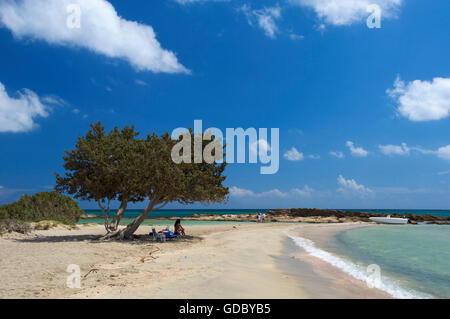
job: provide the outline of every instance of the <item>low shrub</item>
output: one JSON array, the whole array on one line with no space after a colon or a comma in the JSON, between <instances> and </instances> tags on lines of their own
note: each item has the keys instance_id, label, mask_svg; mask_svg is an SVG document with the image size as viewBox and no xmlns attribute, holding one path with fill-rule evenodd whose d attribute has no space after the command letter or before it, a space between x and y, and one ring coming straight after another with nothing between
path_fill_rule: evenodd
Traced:
<instances>
[{"instance_id":1,"label":"low shrub","mask_svg":"<svg viewBox=\"0 0 450 319\"><path fill-rule=\"evenodd\" d=\"M7 233L17 232L18 233L26 234L30 232L31 230L30 224L26 222L20 220L4 219L0 219L0 235Z\"/></svg>"},{"instance_id":2,"label":"low shrub","mask_svg":"<svg viewBox=\"0 0 450 319\"><path fill-rule=\"evenodd\" d=\"M75 224L84 213L79 207L77 202L70 198L62 195L54 191L52 192L43 192L32 195L22 195L19 201L9 204L0 207L0 220L11 219L30 222L37 222L45 220L51 220L67 224Z\"/></svg>"}]
</instances>

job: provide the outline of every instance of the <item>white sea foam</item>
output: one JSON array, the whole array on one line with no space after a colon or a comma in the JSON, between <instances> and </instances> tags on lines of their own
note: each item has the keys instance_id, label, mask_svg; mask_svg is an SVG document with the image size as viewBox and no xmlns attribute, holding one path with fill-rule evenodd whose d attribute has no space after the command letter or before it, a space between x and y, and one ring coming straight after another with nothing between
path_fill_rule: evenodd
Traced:
<instances>
[{"instance_id":1,"label":"white sea foam","mask_svg":"<svg viewBox=\"0 0 450 319\"><path fill-rule=\"evenodd\" d=\"M322 249L316 247L313 241L286 233L287 236L293 240L296 245L304 249L307 253L328 263L336 267L355 278L369 284L372 283L371 274L367 272L366 267L361 266L334 255ZM433 297L410 289L403 288L398 281L387 276L382 276L377 288L387 293L396 298L403 299L424 299L431 298Z\"/></svg>"}]
</instances>

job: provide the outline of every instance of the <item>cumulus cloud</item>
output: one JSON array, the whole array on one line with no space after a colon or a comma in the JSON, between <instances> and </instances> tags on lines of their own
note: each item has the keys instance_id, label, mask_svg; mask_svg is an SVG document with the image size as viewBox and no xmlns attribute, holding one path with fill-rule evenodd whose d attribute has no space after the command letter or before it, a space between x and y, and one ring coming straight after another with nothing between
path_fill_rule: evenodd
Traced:
<instances>
[{"instance_id":1,"label":"cumulus cloud","mask_svg":"<svg viewBox=\"0 0 450 319\"><path fill-rule=\"evenodd\" d=\"M343 153L339 151L330 151L330 153L329 154L334 157L341 159L345 157Z\"/></svg>"},{"instance_id":2,"label":"cumulus cloud","mask_svg":"<svg viewBox=\"0 0 450 319\"><path fill-rule=\"evenodd\" d=\"M10 97L6 91L4 85L0 82L0 133L10 132L14 133L31 131L33 129L38 125L35 122L36 118L40 117L44 118L48 116L49 107L43 104L37 94L30 90L24 89L17 93L17 97Z\"/></svg>"},{"instance_id":3,"label":"cumulus cloud","mask_svg":"<svg viewBox=\"0 0 450 319\"><path fill-rule=\"evenodd\" d=\"M306 197L310 197L315 190L306 185L302 188L295 188L289 191L285 192L275 189L259 193L256 193L251 190L241 188L234 186L229 189L231 197L242 198L261 198L274 197L278 198L299 197L297 196Z\"/></svg>"},{"instance_id":4,"label":"cumulus cloud","mask_svg":"<svg viewBox=\"0 0 450 319\"><path fill-rule=\"evenodd\" d=\"M350 149L352 156L359 157L365 157L370 153L361 147L355 147L354 143L351 141L347 141L346 144L349 149Z\"/></svg>"},{"instance_id":5,"label":"cumulus cloud","mask_svg":"<svg viewBox=\"0 0 450 319\"><path fill-rule=\"evenodd\" d=\"M294 147L293 146L290 150L284 153L284 158L290 161L302 161L304 158L304 154L300 152Z\"/></svg>"},{"instance_id":6,"label":"cumulus cloud","mask_svg":"<svg viewBox=\"0 0 450 319\"><path fill-rule=\"evenodd\" d=\"M229 192L232 197L251 197L255 196L255 193L253 191L236 187L237 186L234 186L229 188Z\"/></svg>"},{"instance_id":7,"label":"cumulus cloud","mask_svg":"<svg viewBox=\"0 0 450 319\"><path fill-rule=\"evenodd\" d=\"M450 160L450 145L447 145L447 146L439 148L436 153L439 158L446 160Z\"/></svg>"},{"instance_id":8,"label":"cumulus cloud","mask_svg":"<svg viewBox=\"0 0 450 319\"><path fill-rule=\"evenodd\" d=\"M433 155L445 160L450 160L450 145L445 146L441 147L436 150L427 149L420 146L409 147L405 142L400 145L379 145L381 152L386 155L409 155L412 151L422 154L429 155Z\"/></svg>"},{"instance_id":9,"label":"cumulus cloud","mask_svg":"<svg viewBox=\"0 0 450 319\"><path fill-rule=\"evenodd\" d=\"M405 84L398 76L394 83L394 88L386 90L389 96L395 100L397 104L397 109L400 115L407 118L412 121L425 121L438 120L446 118L450 115L450 78L435 78L431 81L426 81L416 80Z\"/></svg>"},{"instance_id":10,"label":"cumulus cloud","mask_svg":"<svg viewBox=\"0 0 450 319\"><path fill-rule=\"evenodd\" d=\"M151 26L132 21L126 20L120 17L111 3L105 0L24 0L20 1L0 1L0 25L9 29L17 39L27 38L46 41L50 44L63 46L84 48L111 58L119 58L127 61L138 70L143 71L174 73L189 73L187 69L179 63L175 54L170 51L163 49L156 38L156 34ZM69 23L77 11L69 11L76 6L80 9L80 27L78 28Z\"/></svg>"},{"instance_id":11,"label":"cumulus cloud","mask_svg":"<svg viewBox=\"0 0 450 319\"><path fill-rule=\"evenodd\" d=\"M371 13L367 11L369 6L375 4L379 6L382 11L382 18L391 18L395 17L403 1L404 0L289 0L292 4L313 9L319 18L328 24L340 26L345 25L349 25L363 21L365 21Z\"/></svg>"},{"instance_id":12,"label":"cumulus cloud","mask_svg":"<svg viewBox=\"0 0 450 319\"><path fill-rule=\"evenodd\" d=\"M346 179L341 175L339 175L337 181L338 179L338 185L340 186L337 190L343 193L354 194L365 195L373 193L371 189L359 184L353 179Z\"/></svg>"},{"instance_id":13,"label":"cumulus cloud","mask_svg":"<svg viewBox=\"0 0 450 319\"><path fill-rule=\"evenodd\" d=\"M297 195L303 196L306 197L310 197L315 190L311 188L307 185L305 185L302 189L296 188L291 191L292 194Z\"/></svg>"},{"instance_id":14,"label":"cumulus cloud","mask_svg":"<svg viewBox=\"0 0 450 319\"><path fill-rule=\"evenodd\" d=\"M408 147L406 143L402 143L399 147L399 145L394 145L388 144L390 145L379 145L379 148L382 153L386 155L404 155L402 156L408 155L410 154L411 148Z\"/></svg>"},{"instance_id":15,"label":"cumulus cloud","mask_svg":"<svg viewBox=\"0 0 450 319\"><path fill-rule=\"evenodd\" d=\"M262 9L252 10L249 5L245 4L239 9L244 13L247 18L248 23L252 26L256 25L263 30L266 35L271 38L276 38L276 35L279 31L276 21L277 20L281 19L281 10L279 6L273 7L266 7Z\"/></svg>"},{"instance_id":16,"label":"cumulus cloud","mask_svg":"<svg viewBox=\"0 0 450 319\"><path fill-rule=\"evenodd\" d=\"M257 155L261 158L262 158L266 157L269 152L271 151L271 147L269 143L265 140L264 139L260 139L250 144L250 152Z\"/></svg>"},{"instance_id":17,"label":"cumulus cloud","mask_svg":"<svg viewBox=\"0 0 450 319\"><path fill-rule=\"evenodd\" d=\"M417 152L422 154L431 155L437 156L439 158L450 161L450 145L445 146L441 147L436 150L432 150L424 148L419 146L409 147L405 142L400 145L379 145L380 150L383 154L388 155L396 155L405 156L410 155L411 152Z\"/></svg>"}]
</instances>

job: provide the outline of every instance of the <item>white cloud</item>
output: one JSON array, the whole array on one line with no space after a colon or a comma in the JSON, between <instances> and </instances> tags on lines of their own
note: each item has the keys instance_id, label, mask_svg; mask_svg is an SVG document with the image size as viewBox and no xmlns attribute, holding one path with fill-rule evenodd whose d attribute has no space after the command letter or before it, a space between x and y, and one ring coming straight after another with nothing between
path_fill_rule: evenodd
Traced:
<instances>
[{"instance_id":1,"label":"white cloud","mask_svg":"<svg viewBox=\"0 0 450 319\"><path fill-rule=\"evenodd\" d=\"M305 156L302 152L298 151L295 147L292 147L292 148L284 153L283 157L288 160L291 161L302 161L306 157L310 159L314 159L315 160L320 159L320 157L321 156L312 154Z\"/></svg>"},{"instance_id":2,"label":"white cloud","mask_svg":"<svg viewBox=\"0 0 450 319\"><path fill-rule=\"evenodd\" d=\"M260 158L262 158L266 157L269 152L271 151L271 147L269 143L265 140L264 139L260 139L250 144L250 152L259 155ZM259 149L259 154L258 152Z\"/></svg>"},{"instance_id":3,"label":"white cloud","mask_svg":"<svg viewBox=\"0 0 450 319\"><path fill-rule=\"evenodd\" d=\"M261 197L265 198L268 197L272 197L283 198L288 196L288 193L281 192L281 191L277 189L272 189L274 190L271 190L257 194L254 195L257 197Z\"/></svg>"},{"instance_id":4,"label":"white cloud","mask_svg":"<svg viewBox=\"0 0 450 319\"><path fill-rule=\"evenodd\" d=\"M148 84L144 81L137 79L136 78L135 83L141 86L147 86Z\"/></svg>"},{"instance_id":5,"label":"white cloud","mask_svg":"<svg viewBox=\"0 0 450 319\"><path fill-rule=\"evenodd\" d=\"M24 89L16 94L18 98L10 97L6 91L4 85L0 82L0 133L10 132L14 133L30 131L37 126L34 120L38 117L47 117L49 108L43 104L37 94L30 90Z\"/></svg>"},{"instance_id":6,"label":"white cloud","mask_svg":"<svg viewBox=\"0 0 450 319\"><path fill-rule=\"evenodd\" d=\"M49 104L51 104L57 106L66 106L70 104L63 99L58 96L54 95L47 95L42 98L42 102Z\"/></svg>"},{"instance_id":7,"label":"white cloud","mask_svg":"<svg viewBox=\"0 0 450 319\"><path fill-rule=\"evenodd\" d=\"M367 20L367 19L371 13L367 11L368 6L374 4L379 6L382 11L382 18L391 18L395 17L398 10L403 1L404 0L290 0L290 3L313 9L319 18L328 24L340 26L345 25L349 25Z\"/></svg>"},{"instance_id":8,"label":"white cloud","mask_svg":"<svg viewBox=\"0 0 450 319\"><path fill-rule=\"evenodd\" d=\"M185 5L184 4L198 3L200 2L204 2L207 0L175 0L177 3Z\"/></svg>"},{"instance_id":9,"label":"white cloud","mask_svg":"<svg viewBox=\"0 0 450 319\"><path fill-rule=\"evenodd\" d=\"M143 71L174 73L189 73L187 69L179 63L175 54L162 48L156 37L154 30L151 26L123 19L118 14L112 4L105 0L24 0L20 1L0 1L0 24L9 29L18 39L27 38L43 40L51 44L64 46L85 48L111 58L118 58L126 60L138 70ZM67 11L68 5L78 5L81 10L80 28L69 28L67 22L71 14Z\"/></svg>"},{"instance_id":10,"label":"white cloud","mask_svg":"<svg viewBox=\"0 0 450 319\"><path fill-rule=\"evenodd\" d=\"M450 174L450 170L448 171L442 171L437 173L437 175L441 176L445 175L449 175Z\"/></svg>"},{"instance_id":11,"label":"white cloud","mask_svg":"<svg viewBox=\"0 0 450 319\"><path fill-rule=\"evenodd\" d=\"M251 197L255 196L255 193L253 191L236 187L237 186L234 186L229 188L229 192L232 197Z\"/></svg>"},{"instance_id":12,"label":"white cloud","mask_svg":"<svg viewBox=\"0 0 450 319\"><path fill-rule=\"evenodd\" d=\"M381 152L386 155L409 155L413 151L423 154L436 156L439 158L450 161L450 145L445 146L441 147L436 150L425 149L425 148L418 146L412 147L408 147L406 143L402 143L401 146L393 145L379 145Z\"/></svg>"},{"instance_id":13,"label":"white cloud","mask_svg":"<svg viewBox=\"0 0 450 319\"><path fill-rule=\"evenodd\" d=\"M256 23L261 29L263 29L266 35L271 38L276 38L276 34L279 32L278 27L275 21L281 19L281 11L280 7L266 7L262 9L256 10L252 10L249 5L245 4L239 9L246 15L248 23L252 26Z\"/></svg>"},{"instance_id":14,"label":"white cloud","mask_svg":"<svg viewBox=\"0 0 450 319\"><path fill-rule=\"evenodd\" d=\"M231 0L174 0L178 3L183 5L197 3L214 2L227 2Z\"/></svg>"},{"instance_id":15,"label":"white cloud","mask_svg":"<svg viewBox=\"0 0 450 319\"><path fill-rule=\"evenodd\" d=\"M330 153L329 154L334 157L341 159L345 157L343 153L338 151L330 151Z\"/></svg>"},{"instance_id":16,"label":"white cloud","mask_svg":"<svg viewBox=\"0 0 450 319\"><path fill-rule=\"evenodd\" d=\"M398 104L397 109L400 115L407 118L412 121L427 121L444 119L450 115L450 78L434 78L431 82L427 81L416 80L405 84L398 76L394 83L394 89L388 89L387 92L396 102Z\"/></svg>"},{"instance_id":17,"label":"white cloud","mask_svg":"<svg viewBox=\"0 0 450 319\"><path fill-rule=\"evenodd\" d=\"M427 154L427 155L431 154L432 155L436 155L437 152L432 150L429 150L419 146L414 146L416 147L410 147L410 150L419 152L419 153L423 154Z\"/></svg>"},{"instance_id":18,"label":"white cloud","mask_svg":"<svg viewBox=\"0 0 450 319\"><path fill-rule=\"evenodd\" d=\"M338 183L340 186L340 188L338 188L338 191L345 193L364 195L368 194L373 193L373 191L363 185L358 184L354 179L350 179L346 180L342 175L338 175Z\"/></svg>"},{"instance_id":19,"label":"white cloud","mask_svg":"<svg viewBox=\"0 0 450 319\"><path fill-rule=\"evenodd\" d=\"M289 38L292 40L300 40L306 38L302 35L296 34L292 32L289 32Z\"/></svg>"},{"instance_id":20,"label":"white cloud","mask_svg":"<svg viewBox=\"0 0 450 319\"><path fill-rule=\"evenodd\" d=\"M295 188L287 192L283 192L277 189L275 189L259 193L256 193L251 190L239 188L235 186L229 188L229 190L232 197L241 198L245 197L249 198L261 198L274 197L278 198L297 197L299 196L304 197L310 197L315 190L306 185L302 188Z\"/></svg>"},{"instance_id":21,"label":"white cloud","mask_svg":"<svg viewBox=\"0 0 450 319\"><path fill-rule=\"evenodd\" d=\"M450 145L447 145L447 146L439 148L436 153L439 158L447 160L450 160Z\"/></svg>"},{"instance_id":22,"label":"white cloud","mask_svg":"<svg viewBox=\"0 0 450 319\"><path fill-rule=\"evenodd\" d=\"M386 155L409 155L413 151L423 154L428 155L433 155L445 160L450 160L450 145L445 146L438 148L440 149L434 150L426 149L420 146L409 147L404 143L400 146L391 145L379 146L381 151Z\"/></svg>"},{"instance_id":23,"label":"white cloud","mask_svg":"<svg viewBox=\"0 0 450 319\"><path fill-rule=\"evenodd\" d=\"M352 156L359 157L365 157L370 153L361 147L355 147L354 143L350 141L347 141L346 144L349 149L350 149Z\"/></svg>"},{"instance_id":24,"label":"white cloud","mask_svg":"<svg viewBox=\"0 0 450 319\"><path fill-rule=\"evenodd\" d=\"M411 150L412 149L408 147L406 143L402 143L400 146L396 145L390 145L392 144L386 145L379 145L380 150L383 154L388 155L409 155Z\"/></svg>"},{"instance_id":25,"label":"white cloud","mask_svg":"<svg viewBox=\"0 0 450 319\"><path fill-rule=\"evenodd\" d=\"M302 189L296 188L291 191L291 193L305 197L310 197L315 190L311 188L307 185L305 185Z\"/></svg>"},{"instance_id":26,"label":"white cloud","mask_svg":"<svg viewBox=\"0 0 450 319\"><path fill-rule=\"evenodd\" d=\"M291 161L300 161L304 159L304 154L300 152L294 147L291 147L293 148L286 152L285 152L283 156L288 160Z\"/></svg>"}]
</instances>

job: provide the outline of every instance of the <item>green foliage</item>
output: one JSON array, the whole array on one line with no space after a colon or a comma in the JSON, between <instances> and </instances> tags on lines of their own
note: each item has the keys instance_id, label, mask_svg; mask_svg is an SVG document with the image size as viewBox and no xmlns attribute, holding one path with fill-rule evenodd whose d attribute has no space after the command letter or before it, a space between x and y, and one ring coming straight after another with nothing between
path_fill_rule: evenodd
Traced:
<instances>
[{"instance_id":1,"label":"green foliage","mask_svg":"<svg viewBox=\"0 0 450 319\"><path fill-rule=\"evenodd\" d=\"M160 203L177 201L183 204L189 204L195 202L220 202L225 200L229 190L222 185L226 177L222 175L227 164L189 163L175 164L171 156L172 147L178 142L171 139L168 132L161 136L154 134L149 134L146 140L135 138L138 134L133 127L125 127L121 132L117 127L107 134L100 122L91 126L91 130L83 137L79 137L74 150L66 151L64 158L64 167L67 171L65 177L56 174L57 182L56 188L59 192L71 194L76 198L99 201L105 199L132 202L139 202L147 198ZM207 145L205 141L203 148Z\"/></svg>"},{"instance_id":2,"label":"green foliage","mask_svg":"<svg viewBox=\"0 0 450 319\"><path fill-rule=\"evenodd\" d=\"M138 192L136 183L142 168L142 163L139 152L142 142L134 138L139 134L133 127L125 127L121 132L117 127L107 134L100 122L92 126L85 137L79 137L74 150L67 151L63 158L66 175L62 177L56 173L57 185L57 191L70 194L77 198L84 200L126 200L130 202L143 201L144 197Z\"/></svg>"},{"instance_id":3,"label":"green foliage","mask_svg":"<svg viewBox=\"0 0 450 319\"><path fill-rule=\"evenodd\" d=\"M62 195L55 191L51 192L43 192L35 194L31 196L23 194L19 201L9 204L0 207L0 219L11 219L23 221L36 222L47 220L53 220L68 224L72 224L76 223L84 212L79 207L76 201L68 197Z\"/></svg>"},{"instance_id":4,"label":"green foliage","mask_svg":"<svg viewBox=\"0 0 450 319\"><path fill-rule=\"evenodd\" d=\"M126 207L127 202L139 202L149 199L150 203L144 213L163 207L170 202L178 202L182 204L220 202L227 200L228 189L221 184L226 178L223 174L227 163L175 163L172 159L172 149L180 140L172 140L168 132L160 136L153 134L149 134L146 139L139 139L134 127L126 127L120 131L117 127L107 134L101 123L92 125L86 136L79 137L74 149L66 152L64 158L65 177L56 173L56 190L62 193L66 193L83 200L96 200L101 209L106 210L102 203L117 200L122 202L121 207ZM203 151L209 142L203 140L201 146ZM194 148L194 136L191 131L191 141ZM106 221L109 216L105 213Z\"/></svg>"},{"instance_id":5,"label":"green foliage","mask_svg":"<svg viewBox=\"0 0 450 319\"><path fill-rule=\"evenodd\" d=\"M141 174L144 194L150 199L159 203L173 202L175 201L184 204L191 204L195 202L211 203L218 202L224 202L227 198L229 190L222 184L226 178L223 174L226 167L226 163L208 163L204 161L200 163L194 163L194 152L191 153L191 163L185 163L175 164L172 158L172 149L181 140L172 140L169 134L165 133L160 137L154 134L148 136L144 144L144 169ZM202 153L209 141L200 140L191 132L191 149L193 149L195 141L200 144Z\"/></svg>"}]
</instances>

